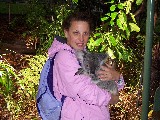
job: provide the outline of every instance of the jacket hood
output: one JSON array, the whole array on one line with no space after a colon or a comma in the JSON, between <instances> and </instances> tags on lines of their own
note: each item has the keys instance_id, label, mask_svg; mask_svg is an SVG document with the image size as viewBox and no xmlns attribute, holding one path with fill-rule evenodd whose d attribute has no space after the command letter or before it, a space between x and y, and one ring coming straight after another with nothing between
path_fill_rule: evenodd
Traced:
<instances>
[{"instance_id":1,"label":"jacket hood","mask_svg":"<svg viewBox=\"0 0 160 120\"><path fill-rule=\"evenodd\" d=\"M61 50L65 50L63 49L68 50L74 52L74 51L70 46L66 44L67 42L68 41L64 38L59 36L55 36L54 40L51 46L48 50L48 55L49 57L53 57L55 53L60 51Z\"/></svg>"}]
</instances>

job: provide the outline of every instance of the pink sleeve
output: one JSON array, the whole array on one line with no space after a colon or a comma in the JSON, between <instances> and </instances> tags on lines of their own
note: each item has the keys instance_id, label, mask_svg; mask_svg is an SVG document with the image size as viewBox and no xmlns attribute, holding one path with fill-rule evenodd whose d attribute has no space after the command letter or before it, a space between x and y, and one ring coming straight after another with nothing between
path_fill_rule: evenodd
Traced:
<instances>
[{"instance_id":1,"label":"pink sleeve","mask_svg":"<svg viewBox=\"0 0 160 120\"><path fill-rule=\"evenodd\" d=\"M99 88L99 87L91 82L91 78L89 76L81 75L75 75L75 74L80 66L75 56L75 55L68 51L64 50L65 51L60 51L57 55L55 61L55 65L54 69L57 71L59 78L58 80L59 84L59 89L63 90L61 91L63 95L74 98L79 97L83 100L87 102L89 104L93 104L98 106L107 105L109 102L111 98L111 94L108 92Z\"/></svg>"}]
</instances>

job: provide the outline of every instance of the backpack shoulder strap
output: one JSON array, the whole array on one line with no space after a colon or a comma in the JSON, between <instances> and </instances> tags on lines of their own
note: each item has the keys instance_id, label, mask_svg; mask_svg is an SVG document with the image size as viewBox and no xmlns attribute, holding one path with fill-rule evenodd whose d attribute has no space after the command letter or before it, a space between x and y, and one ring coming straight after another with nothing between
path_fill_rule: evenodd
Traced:
<instances>
[{"instance_id":1,"label":"backpack shoulder strap","mask_svg":"<svg viewBox=\"0 0 160 120\"><path fill-rule=\"evenodd\" d=\"M50 66L47 78L47 84L49 88L49 89L53 96L54 96L53 85L53 71L54 61L56 56L58 52L56 52L54 56L52 58L48 58L50 59Z\"/></svg>"},{"instance_id":2,"label":"backpack shoulder strap","mask_svg":"<svg viewBox=\"0 0 160 120\"><path fill-rule=\"evenodd\" d=\"M53 84L53 67L52 67L54 63L54 59L56 55L57 53L54 55L54 57L50 58L48 58L44 65L40 75L40 80L38 90L38 92L36 97L38 104L41 98L42 98L43 94L45 94L47 90L47 86L48 87L52 95L54 96L54 94L53 89L51 85Z\"/></svg>"},{"instance_id":3,"label":"backpack shoulder strap","mask_svg":"<svg viewBox=\"0 0 160 120\"><path fill-rule=\"evenodd\" d=\"M54 56L52 58L48 58L50 59L50 64L49 68L50 66L47 78L47 84L49 88L50 91L55 98L53 87L53 71L54 61L56 56L58 52L56 52ZM67 96L62 95L61 102L63 103L66 97ZM71 50L63 49L70 52L73 54L73 52ZM80 64L80 63L78 60L79 64Z\"/></svg>"}]
</instances>

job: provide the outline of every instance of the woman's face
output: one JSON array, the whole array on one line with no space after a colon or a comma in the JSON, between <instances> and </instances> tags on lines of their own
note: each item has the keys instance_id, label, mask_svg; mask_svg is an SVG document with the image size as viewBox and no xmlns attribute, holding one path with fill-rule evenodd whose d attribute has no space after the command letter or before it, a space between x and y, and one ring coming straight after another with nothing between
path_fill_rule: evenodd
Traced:
<instances>
[{"instance_id":1,"label":"woman's face","mask_svg":"<svg viewBox=\"0 0 160 120\"><path fill-rule=\"evenodd\" d=\"M84 21L72 21L71 24L70 28L68 30L64 30L65 36L67 39L67 44L71 46L73 49L78 50L83 50L85 47L88 41L90 33L90 27L88 23Z\"/></svg>"}]
</instances>

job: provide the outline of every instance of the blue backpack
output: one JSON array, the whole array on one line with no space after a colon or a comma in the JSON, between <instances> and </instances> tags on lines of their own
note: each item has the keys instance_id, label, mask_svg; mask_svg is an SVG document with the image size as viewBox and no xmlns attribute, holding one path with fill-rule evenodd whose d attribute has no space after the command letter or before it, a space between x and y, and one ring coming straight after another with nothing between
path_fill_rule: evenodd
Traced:
<instances>
[{"instance_id":1,"label":"blue backpack","mask_svg":"<svg viewBox=\"0 0 160 120\"><path fill-rule=\"evenodd\" d=\"M64 100L66 96L62 96L61 101L57 100L55 96L54 97L53 84L53 70L54 60L57 53L56 53L53 58L49 58L44 65L40 75L40 80L38 88L38 92L36 97L36 101L37 109L39 114L43 120L59 120L61 115L61 108L63 104Z\"/></svg>"}]
</instances>

